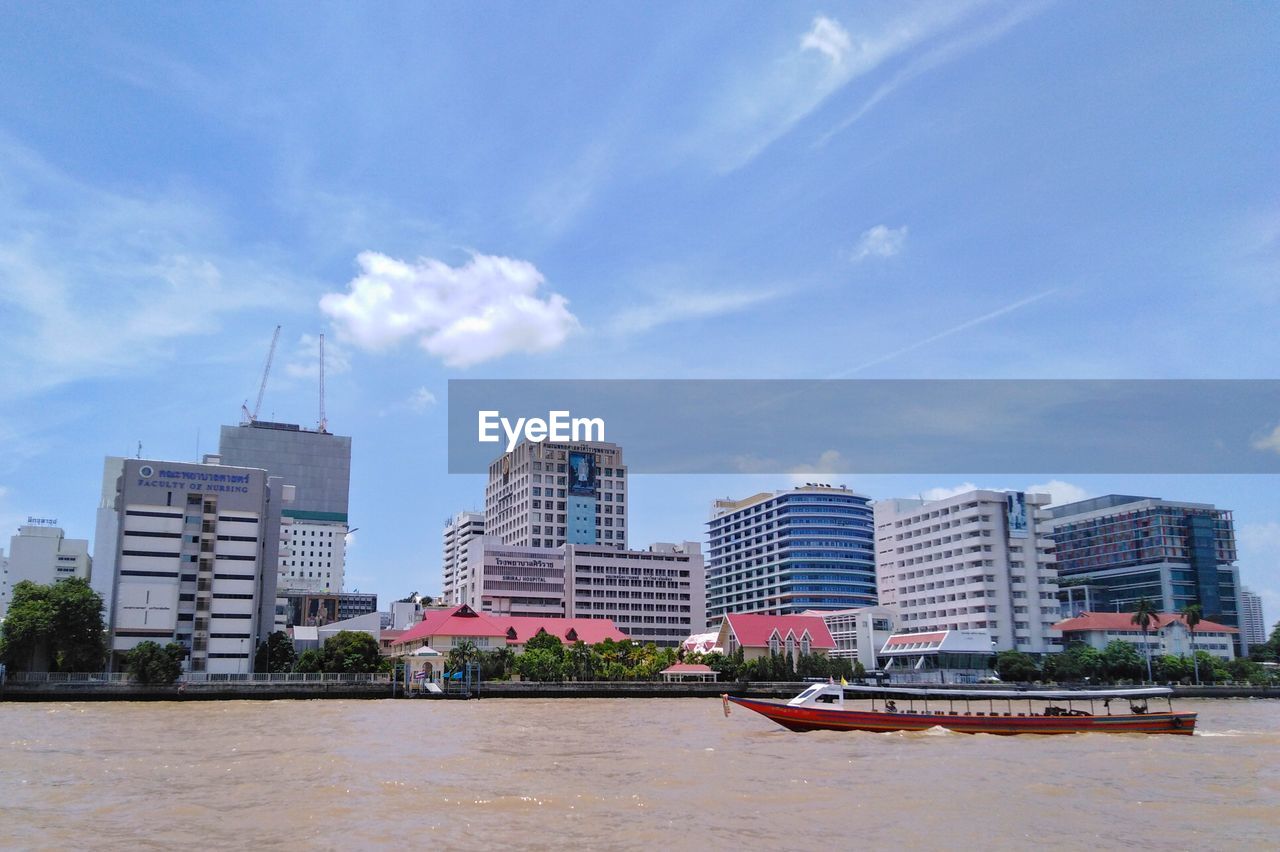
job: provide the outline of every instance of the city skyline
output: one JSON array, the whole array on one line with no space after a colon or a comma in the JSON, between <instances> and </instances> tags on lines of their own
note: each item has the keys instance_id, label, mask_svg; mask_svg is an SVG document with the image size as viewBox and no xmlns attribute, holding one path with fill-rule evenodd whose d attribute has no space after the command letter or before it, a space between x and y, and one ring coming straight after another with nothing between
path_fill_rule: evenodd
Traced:
<instances>
[{"instance_id":1,"label":"city skyline","mask_svg":"<svg viewBox=\"0 0 1280 852\"><path fill-rule=\"evenodd\" d=\"M1154 17L1143 9L975 2L956 6L830 4L756 9L745 19L729 7L576 9L573 15L404 8L303 21L281 9L246 7L232 20L212 9L11 9L0 65L0 227L0 541L29 516L56 517L70 538L92 538L105 455L196 462L256 394L273 326L285 326L261 416L316 427L318 334L326 333L329 428L352 439L351 527L345 585L389 599L439 590L439 529L459 510L484 508L484 477L445 474L445 383L448 378L800 378L1271 378L1280 359L1280 193L1272 154L1280 142L1280 97L1271 86L1280 22L1275 10L1207 6ZM1212 504L1235 512L1242 582L1260 594L1270 623L1280 615L1280 488L1261 476L983 475L822 475L629 478L629 542L703 540L712 502L820 479L881 499L980 488L1048 491L1063 499L1117 492ZM281 38L291 41L290 62L272 62ZM412 301L404 280L433 297ZM389 306L412 320L396 327Z\"/></svg>"}]
</instances>

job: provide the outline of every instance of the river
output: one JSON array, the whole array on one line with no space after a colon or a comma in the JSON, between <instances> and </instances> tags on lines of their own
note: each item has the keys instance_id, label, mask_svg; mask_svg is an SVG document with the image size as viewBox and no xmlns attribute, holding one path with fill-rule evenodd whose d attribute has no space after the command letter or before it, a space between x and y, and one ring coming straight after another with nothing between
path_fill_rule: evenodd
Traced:
<instances>
[{"instance_id":1,"label":"river","mask_svg":"<svg viewBox=\"0 0 1280 852\"><path fill-rule=\"evenodd\" d=\"M1184 700L1178 706L1201 713L1195 737L1091 734L1055 737L972 736L939 731L914 734L790 733L740 707L726 720L717 699L487 700L479 701L365 701L0 703L0 847L33 848L359 849L368 847L657 849L1040 848L1274 848L1280 844L1280 700Z\"/></svg>"}]
</instances>

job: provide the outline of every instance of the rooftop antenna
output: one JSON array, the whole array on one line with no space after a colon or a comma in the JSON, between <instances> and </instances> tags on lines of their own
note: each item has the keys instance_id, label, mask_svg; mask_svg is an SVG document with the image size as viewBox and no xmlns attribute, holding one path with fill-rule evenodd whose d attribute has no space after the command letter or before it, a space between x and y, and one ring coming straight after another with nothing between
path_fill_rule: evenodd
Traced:
<instances>
[{"instance_id":1,"label":"rooftop antenna","mask_svg":"<svg viewBox=\"0 0 1280 852\"><path fill-rule=\"evenodd\" d=\"M254 407L251 412L247 405L247 401L242 405L243 423L252 423L257 421L274 356L281 330L281 326L277 325L274 331L264 368L262 378Z\"/></svg>"},{"instance_id":2,"label":"rooftop antenna","mask_svg":"<svg viewBox=\"0 0 1280 852\"><path fill-rule=\"evenodd\" d=\"M319 334L319 408L318 431L321 433L327 433L327 420L325 412L325 368L324 345L324 333Z\"/></svg>"},{"instance_id":3,"label":"rooftop antenna","mask_svg":"<svg viewBox=\"0 0 1280 852\"><path fill-rule=\"evenodd\" d=\"M142 454L142 442L138 441L136 454L136 458L140 459Z\"/></svg>"}]
</instances>

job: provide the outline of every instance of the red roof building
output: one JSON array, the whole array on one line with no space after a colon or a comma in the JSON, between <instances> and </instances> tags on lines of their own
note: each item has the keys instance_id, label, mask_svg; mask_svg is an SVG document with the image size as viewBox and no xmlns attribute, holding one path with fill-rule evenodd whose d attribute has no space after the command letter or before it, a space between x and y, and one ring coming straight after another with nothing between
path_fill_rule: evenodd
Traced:
<instances>
[{"instance_id":1,"label":"red roof building","mask_svg":"<svg viewBox=\"0 0 1280 852\"><path fill-rule=\"evenodd\" d=\"M791 654L793 658L816 653L825 654L835 649L836 645L822 617L795 615L729 614L724 617L716 644L731 656L741 647L745 659L749 660L774 654Z\"/></svg>"},{"instance_id":2,"label":"red roof building","mask_svg":"<svg viewBox=\"0 0 1280 852\"><path fill-rule=\"evenodd\" d=\"M1206 620L1200 621L1195 628L1193 637L1182 615L1177 613L1160 613L1155 616L1145 636L1146 648L1142 630L1133 620L1133 613L1097 612L1086 612L1077 617L1064 620L1054 625L1054 629L1061 631L1064 645L1074 642L1082 642L1100 650L1113 640L1121 640L1136 645L1140 653L1147 651L1154 655L1168 654L1178 656L1190 656L1194 637L1194 650L1208 652L1227 661L1235 657L1232 635L1239 632L1237 628Z\"/></svg>"},{"instance_id":3,"label":"red roof building","mask_svg":"<svg viewBox=\"0 0 1280 852\"><path fill-rule=\"evenodd\" d=\"M519 653L527 641L542 632L556 636L567 646L579 641L592 646L606 640L627 641L628 637L608 619L533 617L517 617L478 612L464 604L445 609L425 612L422 621L399 636L392 648L394 654L408 653L425 644L444 653L462 641L469 641L482 651L508 647Z\"/></svg>"}]
</instances>

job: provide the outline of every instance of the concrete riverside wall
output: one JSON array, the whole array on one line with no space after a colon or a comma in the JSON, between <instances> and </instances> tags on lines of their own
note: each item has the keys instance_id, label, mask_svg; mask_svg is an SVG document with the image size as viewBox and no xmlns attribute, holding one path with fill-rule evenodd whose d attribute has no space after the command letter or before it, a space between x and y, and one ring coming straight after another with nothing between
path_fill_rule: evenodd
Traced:
<instances>
[{"instance_id":1,"label":"concrete riverside wall","mask_svg":"<svg viewBox=\"0 0 1280 852\"><path fill-rule=\"evenodd\" d=\"M392 683L302 682L293 683L271 682L221 682L191 683L182 688L178 685L166 686L149 686L131 683L9 683L0 689L0 701L105 701L116 700L137 701L160 700L231 700L240 699L263 700L325 698L392 698ZM396 696L402 691L397 684Z\"/></svg>"},{"instance_id":2,"label":"concrete riverside wall","mask_svg":"<svg viewBox=\"0 0 1280 852\"><path fill-rule=\"evenodd\" d=\"M387 683L300 682L296 683L209 682L188 684L183 690L176 686L146 686L129 683L9 683L0 689L0 701L205 700L262 700L339 698L346 699L403 697L403 687ZM743 682L706 683L620 682L557 682L549 683L492 681L480 684L477 698L709 698L727 694L741 697L790 699L812 683L808 682L749 683ZM1263 698L1280 699L1280 687L1220 686L1174 686L1173 698ZM1015 688L1006 685L983 686L983 690L1017 692ZM438 696L432 698L457 698L462 696ZM940 692L948 688L933 686Z\"/></svg>"}]
</instances>

